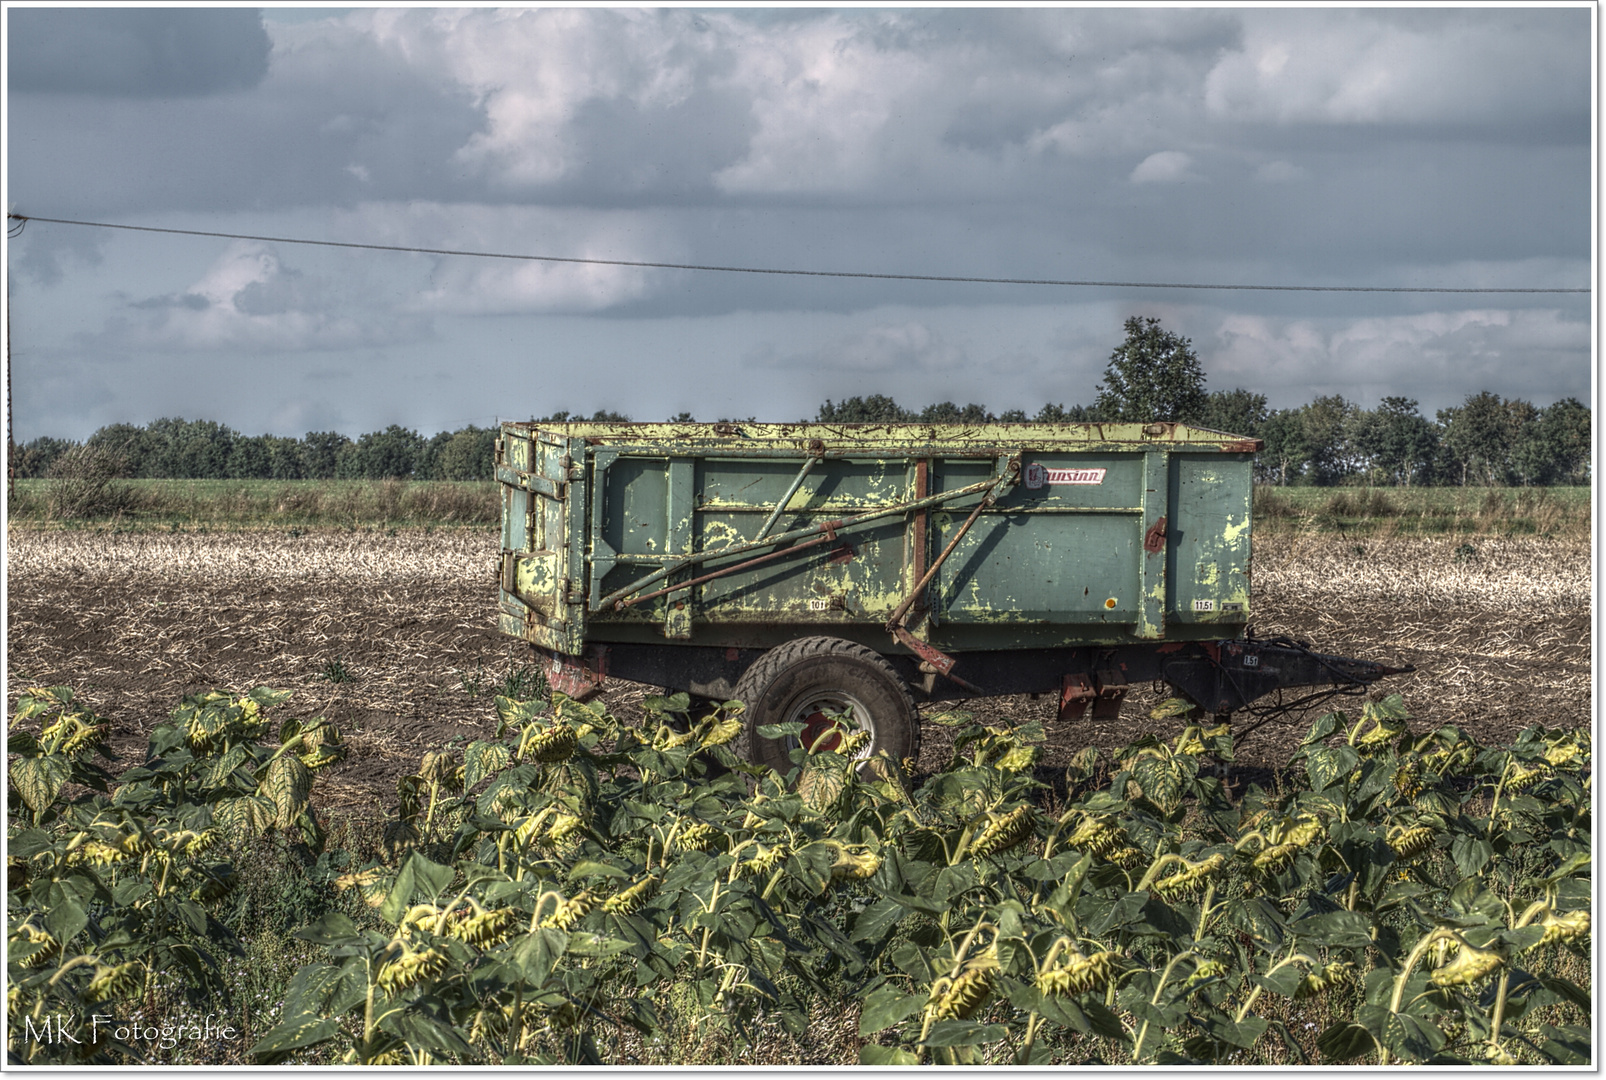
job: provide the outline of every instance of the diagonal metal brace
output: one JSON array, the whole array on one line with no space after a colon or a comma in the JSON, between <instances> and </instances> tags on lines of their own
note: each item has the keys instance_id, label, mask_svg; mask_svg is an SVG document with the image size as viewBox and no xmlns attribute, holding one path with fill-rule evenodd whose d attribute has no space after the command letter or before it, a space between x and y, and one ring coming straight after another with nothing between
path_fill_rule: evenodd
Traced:
<instances>
[{"instance_id":1,"label":"diagonal metal brace","mask_svg":"<svg viewBox=\"0 0 1606 1080\"><path fill-rule=\"evenodd\" d=\"M996 500L998 489L1008 481L1013 481L1018 471L1018 460L1011 460L1009 468L994 481L984 497L972 511L941 553L890 616L886 625L887 631L895 634L918 597L934 577L942 565L974 523L982 510L992 505Z\"/></svg>"},{"instance_id":2,"label":"diagonal metal brace","mask_svg":"<svg viewBox=\"0 0 1606 1080\"><path fill-rule=\"evenodd\" d=\"M821 459L814 454L805 459L801 469L796 475L755 537L754 542L763 540L774 526L808 474Z\"/></svg>"},{"instance_id":3,"label":"diagonal metal brace","mask_svg":"<svg viewBox=\"0 0 1606 1080\"><path fill-rule=\"evenodd\" d=\"M703 550L673 560L657 570L603 597L592 606L591 610L602 610L612 607L651 584L658 582L685 568L718 558L723 558L775 547L788 542L825 535L827 539L834 539L836 533L871 523L887 517L935 506L994 488L1005 478L993 477L968 486L911 501L894 504L851 517L796 529L762 539L713 550ZM727 567L718 572L720 576L732 572L733 568Z\"/></svg>"},{"instance_id":4,"label":"diagonal metal brace","mask_svg":"<svg viewBox=\"0 0 1606 1080\"><path fill-rule=\"evenodd\" d=\"M904 623L910 609L984 509L994 504L999 490L1007 483L1014 483L1019 474L1019 457L1009 460L1002 471L941 553L890 616L885 628L897 640L917 654L941 675L963 688L978 695L982 693L979 688L953 673L954 659L908 631Z\"/></svg>"}]
</instances>

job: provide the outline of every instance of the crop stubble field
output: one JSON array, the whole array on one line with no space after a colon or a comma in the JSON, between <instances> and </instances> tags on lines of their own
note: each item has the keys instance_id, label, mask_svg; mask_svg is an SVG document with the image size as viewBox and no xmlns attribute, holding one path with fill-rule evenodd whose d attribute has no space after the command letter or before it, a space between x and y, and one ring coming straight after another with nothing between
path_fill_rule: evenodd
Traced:
<instances>
[{"instance_id":1,"label":"crop stubble field","mask_svg":"<svg viewBox=\"0 0 1606 1080\"><path fill-rule=\"evenodd\" d=\"M395 780L416 770L421 755L455 740L488 737L496 723L491 695L534 661L529 649L495 630L497 538L493 530L138 532L41 531L12 528L7 542L9 691L12 697L31 685L67 685L112 724L113 772L139 762L147 734L185 693L266 685L296 693L279 715L324 716L337 724L348 743L349 757L320 778L319 805L337 813L375 817L395 802ZM1295 532L1257 536L1253 569L1256 633L1304 638L1321 652L1417 666L1418 671L1378 685L1403 694L1419 731L1454 722L1482 741L1508 740L1526 725L1587 727L1590 713L1590 548L1587 536L1552 538L1464 535L1370 537ZM1178 721L1149 721L1148 710L1162 695L1146 687L1131 695L1119 721L1057 723L1050 698L1002 697L964 705L986 721L1041 719L1050 731L1041 778L1060 773L1079 748L1120 748L1146 729L1168 736ZM1317 713L1267 725L1249 736L1230 775L1244 779L1287 757ZM926 725L920 770L939 768L948 757L945 727ZM614 711L628 719L649 687L615 682L605 695Z\"/></svg>"}]
</instances>

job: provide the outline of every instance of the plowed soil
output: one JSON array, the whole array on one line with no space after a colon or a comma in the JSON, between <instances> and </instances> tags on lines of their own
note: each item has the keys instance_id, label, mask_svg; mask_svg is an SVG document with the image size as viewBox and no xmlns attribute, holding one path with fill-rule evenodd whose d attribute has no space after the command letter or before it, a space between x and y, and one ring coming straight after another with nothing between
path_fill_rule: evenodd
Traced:
<instances>
[{"instance_id":1,"label":"plowed soil","mask_svg":"<svg viewBox=\"0 0 1606 1080\"><path fill-rule=\"evenodd\" d=\"M166 533L11 531L7 542L8 706L27 686L66 685L110 723L114 771L141 761L147 734L185 695L212 688L243 690L259 684L295 692L284 714L327 717L341 728L351 753L321 779L320 804L333 810L376 816L394 804L396 778L415 770L424 752L491 735L496 724L491 695L535 661L526 646L496 631L497 537L492 531ZM1590 550L1587 539L1471 537L1354 539L1328 534L1257 537L1253 570L1255 631L1307 639L1318 651L1418 668L1378 686L1403 693L1417 731L1453 722L1484 742L1509 738L1527 724L1587 727L1591 715ZM991 723L1040 718L1051 731L1041 772L1048 780L1083 746L1117 749L1147 730L1170 737L1178 722L1147 719L1164 688L1144 687L1131 694L1118 721L1058 723L1053 700L1010 697L977 700L964 707ZM1262 727L1246 739L1229 776L1250 777L1283 763L1317 712ZM641 697L657 688L616 682L605 697L618 716L639 718ZM922 771L941 767L948 755L947 729L927 723L920 761Z\"/></svg>"}]
</instances>

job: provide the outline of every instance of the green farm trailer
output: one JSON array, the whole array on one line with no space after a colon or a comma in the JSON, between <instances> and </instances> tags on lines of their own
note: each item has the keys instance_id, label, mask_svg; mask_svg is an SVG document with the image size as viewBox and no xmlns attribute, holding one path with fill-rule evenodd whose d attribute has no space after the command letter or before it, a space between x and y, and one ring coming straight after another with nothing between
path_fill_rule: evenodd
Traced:
<instances>
[{"instance_id":1,"label":"green farm trailer","mask_svg":"<svg viewBox=\"0 0 1606 1080\"><path fill-rule=\"evenodd\" d=\"M806 743L834 716L848 714L873 736L865 752L912 756L919 739L918 703L982 695L1054 692L1063 718L1115 715L1129 686L1161 679L1203 712L1228 716L1288 687L1352 691L1405 669L1317 654L1302 642L1249 637L1252 464L1258 441L1178 424L666 424L503 423L495 459L502 500L499 626L541 652L552 688L582 699L614 676L746 705L745 757L785 768L787 744L757 735L759 725L801 720Z\"/></svg>"}]
</instances>

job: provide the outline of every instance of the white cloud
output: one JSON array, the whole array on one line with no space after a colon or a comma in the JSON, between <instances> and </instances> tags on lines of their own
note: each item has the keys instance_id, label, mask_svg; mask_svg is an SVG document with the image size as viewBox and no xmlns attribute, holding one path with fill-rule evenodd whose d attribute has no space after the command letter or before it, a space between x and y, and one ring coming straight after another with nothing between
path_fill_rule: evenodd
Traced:
<instances>
[{"instance_id":1,"label":"white cloud","mask_svg":"<svg viewBox=\"0 0 1606 1080\"><path fill-rule=\"evenodd\" d=\"M1239 314L1220 316L1211 342L1198 342L1211 389L1248 388L1267 393L1275 407L1299 404L1318 395L1338 393L1367 405L1390 393L1421 399L1425 412L1459 402L1470 389L1483 389L1544 404L1573 392L1576 371L1589 357L1589 326L1586 320L1569 319L1556 309L1463 309L1384 317L1293 319Z\"/></svg>"},{"instance_id":2,"label":"white cloud","mask_svg":"<svg viewBox=\"0 0 1606 1080\"><path fill-rule=\"evenodd\" d=\"M197 281L181 292L152 297L129 304L126 314L110 322L102 338L131 349L202 350L230 349L256 353L350 349L412 339L428 331L418 318L394 317L369 305L354 305L328 282L313 279L283 264L273 248L254 241L234 241Z\"/></svg>"},{"instance_id":3,"label":"white cloud","mask_svg":"<svg viewBox=\"0 0 1606 1080\"><path fill-rule=\"evenodd\" d=\"M1202 179L1193 169L1193 157L1187 153L1173 150L1156 152L1143 160L1130 174L1130 180L1135 183L1171 183L1193 181Z\"/></svg>"},{"instance_id":4,"label":"white cloud","mask_svg":"<svg viewBox=\"0 0 1606 1080\"><path fill-rule=\"evenodd\" d=\"M889 160L903 160L932 149L932 122L940 123L942 95L932 55L878 46L859 21L833 16L779 34L760 28L743 28L731 82L752 95L752 114L757 126L742 160L721 170L714 179L727 192L860 191L881 176ZM963 70L948 73L962 81Z\"/></svg>"},{"instance_id":5,"label":"white cloud","mask_svg":"<svg viewBox=\"0 0 1606 1080\"><path fill-rule=\"evenodd\" d=\"M1209 116L1219 120L1356 124L1493 123L1579 112L1574 87L1589 75L1586 51L1568 47L1569 41L1588 31L1588 13L1581 8L1571 28L1559 12L1393 12L1385 10L1245 10L1243 46L1225 53L1205 80L1204 97Z\"/></svg>"},{"instance_id":6,"label":"white cloud","mask_svg":"<svg viewBox=\"0 0 1606 1080\"><path fill-rule=\"evenodd\" d=\"M484 116L484 126L457 149L456 161L505 185L520 186L558 181L585 165L582 111L596 102L618 102L641 111L661 110L683 100L691 89L700 50L697 35L685 32L691 16L630 9L592 10L558 8L516 9L378 9L353 16L379 43L419 68L435 70L470 92Z\"/></svg>"},{"instance_id":7,"label":"white cloud","mask_svg":"<svg viewBox=\"0 0 1606 1080\"><path fill-rule=\"evenodd\" d=\"M341 218L338 228L343 235L377 238L376 242L397 246L631 262L683 262L670 229L643 211L429 203L417 202L404 205L370 203ZM580 263L461 257L436 257L426 286L404 303L409 310L429 315L461 315L598 312L654 294L674 280L670 271Z\"/></svg>"}]
</instances>

